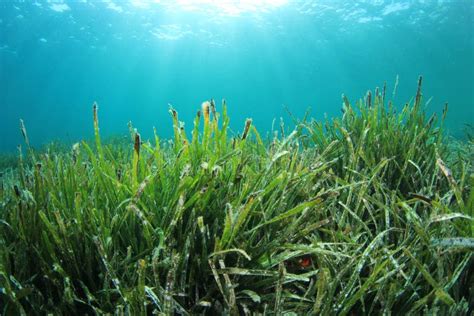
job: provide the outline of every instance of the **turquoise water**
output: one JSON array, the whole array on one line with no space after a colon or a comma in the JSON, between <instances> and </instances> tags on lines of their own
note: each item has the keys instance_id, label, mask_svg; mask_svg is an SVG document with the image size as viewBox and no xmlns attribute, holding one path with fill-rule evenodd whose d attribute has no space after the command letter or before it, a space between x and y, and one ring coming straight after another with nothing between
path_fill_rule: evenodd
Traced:
<instances>
[{"instance_id":1,"label":"turquoise water","mask_svg":"<svg viewBox=\"0 0 474 316\"><path fill-rule=\"evenodd\" d=\"M398 74L399 81L395 102L402 105L415 93L418 74L424 75L424 101L433 97L427 106L429 111L440 112L445 102L449 102L448 125L452 134L459 134L464 124L474 124L474 1L465 0L449 1L416 1L258 0L94 1L90 0L46 1L20 1L0 0L0 151L11 151L22 142L17 120L24 119L32 142L38 146L53 140L75 141L92 136L92 102L97 101L100 108L101 132L106 135L125 134L129 120L146 136L150 136L154 125L162 137L171 136L172 128L168 112L169 104L176 108L188 128L202 101L212 98L227 99L233 130L241 130L245 117L252 117L257 128L263 131L271 130L273 119L288 118L285 106L297 117L302 117L309 106L313 117L335 116L340 114L342 92L353 102L386 80L390 96Z\"/></svg>"}]
</instances>

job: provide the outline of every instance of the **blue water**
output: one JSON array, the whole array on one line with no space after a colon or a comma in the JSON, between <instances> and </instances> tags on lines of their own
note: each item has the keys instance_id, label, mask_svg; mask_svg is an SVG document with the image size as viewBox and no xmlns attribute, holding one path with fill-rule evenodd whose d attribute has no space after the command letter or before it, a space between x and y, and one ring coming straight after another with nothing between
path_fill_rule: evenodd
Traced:
<instances>
[{"instance_id":1,"label":"blue water","mask_svg":"<svg viewBox=\"0 0 474 316\"><path fill-rule=\"evenodd\" d=\"M312 116L320 118L340 115L342 92L354 101L386 80L390 96L398 74L399 82L395 103L404 104L415 93L418 74L424 75L424 101L432 97L427 110L440 112L445 102L449 102L448 125L452 134L460 134L463 124L474 124L474 1L466 0L448 1L420 1L263 0L94 1L90 0L38 1L22 1L0 0L0 151L12 151L22 142L18 122L19 118L24 118L32 143L39 145L54 140L75 141L92 136L92 103L97 100L100 110L101 132L106 135L126 133L128 121L132 121L142 134L150 135L154 125L162 137L169 137L172 132L168 108L171 103L188 127L203 100L212 99L227 99L233 130L241 130L245 117L252 117L257 128L263 131L271 130L273 118L287 117L285 106L298 118L310 107Z\"/></svg>"}]
</instances>

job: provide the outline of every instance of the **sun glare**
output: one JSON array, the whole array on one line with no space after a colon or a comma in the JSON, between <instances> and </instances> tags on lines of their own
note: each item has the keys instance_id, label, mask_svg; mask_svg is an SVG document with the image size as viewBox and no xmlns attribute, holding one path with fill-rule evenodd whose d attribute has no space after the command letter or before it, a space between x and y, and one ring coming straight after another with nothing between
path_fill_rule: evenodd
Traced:
<instances>
[{"instance_id":1,"label":"sun glare","mask_svg":"<svg viewBox=\"0 0 474 316\"><path fill-rule=\"evenodd\" d=\"M185 10L199 11L202 10L216 10L216 12L231 15L237 15L248 12L265 11L269 9L273 9L285 5L289 0L174 0L173 3L178 7ZM162 0L158 0L155 2L166 2Z\"/></svg>"}]
</instances>

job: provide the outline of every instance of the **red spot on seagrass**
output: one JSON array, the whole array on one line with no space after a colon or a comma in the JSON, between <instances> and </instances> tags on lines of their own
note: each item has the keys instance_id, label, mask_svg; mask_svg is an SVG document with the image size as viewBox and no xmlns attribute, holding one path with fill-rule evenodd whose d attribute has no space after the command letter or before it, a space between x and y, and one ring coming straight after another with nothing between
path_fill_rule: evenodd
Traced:
<instances>
[{"instance_id":1,"label":"red spot on seagrass","mask_svg":"<svg viewBox=\"0 0 474 316\"><path fill-rule=\"evenodd\" d=\"M310 266L312 263L311 257L310 256L306 256L301 258L300 258L298 262L299 262L299 264L302 268L306 268Z\"/></svg>"}]
</instances>

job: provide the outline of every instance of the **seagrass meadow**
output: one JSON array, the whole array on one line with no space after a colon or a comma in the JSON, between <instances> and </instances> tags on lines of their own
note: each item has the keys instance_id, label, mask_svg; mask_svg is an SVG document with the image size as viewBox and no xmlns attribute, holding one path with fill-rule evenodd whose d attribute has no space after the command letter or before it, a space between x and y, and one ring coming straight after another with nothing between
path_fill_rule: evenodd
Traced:
<instances>
[{"instance_id":1,"label":"seagrass meadow","mask_svg":"<svg viewBox=\"0 0 474 316\"><path fill-rule=\"evenodd\" d=\"M442 119L427 116L422 98L420 77L417 95L399 111L386 99L385 87L353 105L343 96L343 117L320 122L310 119L295 120L295 130L289 131L283 126L268 139L263 139L248 118L240 135L230 134L225 101L218 110L213 100L203 103L190 134L180 124L177 110L170 109L175 138L164 142L157 137L151 142L141 140L140 135L130 124L132 144L101 144L97 104L92 107L95 141L78 143L69 150L36 151L31 147L25 126L20 124L26 147L14 167L2 172L0 195L0 303L2 314L115 314L119 315L262 314L302 315L307 314L438 314L469 315L474 305L473 138L469 133L463 142L444 137Z\"/></svg>"}]
</instances>

